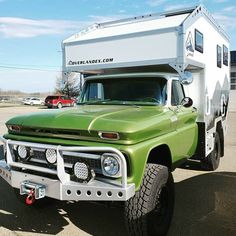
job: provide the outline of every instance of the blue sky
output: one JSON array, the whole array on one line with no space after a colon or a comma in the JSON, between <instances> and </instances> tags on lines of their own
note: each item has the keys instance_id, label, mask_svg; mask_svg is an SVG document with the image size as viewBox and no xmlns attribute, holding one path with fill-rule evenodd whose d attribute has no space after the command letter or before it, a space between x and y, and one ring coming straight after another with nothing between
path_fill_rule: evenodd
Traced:
<instances>
[{"instance_id":1,"label":"blue sky","mask_svg":"<svg viewBox=\"0 0 236 236\"><path fill-rule=\"evenodd\" d=\"M145 14L165 11L197 5L202 2L213 15L218 22L223 27L230 37L231 41L231 50L236 50L236 5L234 0L208 0L192 1L178 0L174 1L162 0L101 0L97 1L93 0L0 0L0 89L5 90L20 90L26 92L42 92L47 91L52 93L54 90L56 77L60 75L61 65L61 41L71 35L91 24Z\"/></svg>"}]
</instances>

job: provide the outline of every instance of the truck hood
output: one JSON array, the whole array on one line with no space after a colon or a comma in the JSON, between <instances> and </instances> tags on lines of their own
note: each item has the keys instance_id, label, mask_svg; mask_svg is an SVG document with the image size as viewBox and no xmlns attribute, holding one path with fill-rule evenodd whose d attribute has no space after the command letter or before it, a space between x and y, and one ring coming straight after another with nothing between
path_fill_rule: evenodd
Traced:
<instances>
[{"instance_id":1,"label":"truck hood","mask_svg":"<svg viewBox=\"0 0 236 236\"><path fill-rule=\"evenodd\" d=\"M31 136L39 135L49 137L54 136L62 138L73 138L79 140L81 139L86 140L101 140L98 135L98 131L106 131L119 133L120 139L115 142L120 143L132 144L138 142L169 132L173 128L170 124L170 110L164 107L152 106L141 106L111 105L84 105L77 108L71 109L57 110L18 116L11 119L5 124L10 125L18 125L22 127L20 134Z\"/></svg>"}]
</instances>

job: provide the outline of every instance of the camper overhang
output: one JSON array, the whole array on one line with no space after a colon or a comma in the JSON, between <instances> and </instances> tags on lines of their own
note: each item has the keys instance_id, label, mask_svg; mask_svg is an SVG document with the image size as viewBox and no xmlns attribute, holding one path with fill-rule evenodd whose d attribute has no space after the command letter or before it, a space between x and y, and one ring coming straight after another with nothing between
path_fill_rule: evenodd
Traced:
<instances>
[{"instance_id":1,"label":"camper overhang","mask_svg":"<svg viewBox=\"0 0 236 236\"><path fill-rule=\"evenodd\" d=\"M158 68L156 69L164 68L166 69L161 71L173 72L173 68L183 79L185 76L185 70L197 70L205 67L204 63L186 57L185 48L185 39L186 29L195 21L202 16L206 18L224 35L223 31L216 23L204 7L200 5L201 6L158 14L152 14L145 16L97 24L87 28L63 41L62 45L63 55L63 72L100 73L104 73L119 70L127 71L131 69L136 72L140 68Z\"/></svg>"}]
</instances>

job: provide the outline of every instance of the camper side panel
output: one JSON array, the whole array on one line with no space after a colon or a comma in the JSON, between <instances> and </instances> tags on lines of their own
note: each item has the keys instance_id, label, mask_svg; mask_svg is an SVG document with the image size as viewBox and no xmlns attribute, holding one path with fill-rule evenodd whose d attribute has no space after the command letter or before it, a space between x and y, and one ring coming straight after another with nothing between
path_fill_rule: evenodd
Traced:
<instances>
[{"instance_id":1,"label":"camper side panel","mask_svg":"<svg viewBox=\"0 0 236 236\"><path fill-rule=\"evenodd\" d=\"M185 54L186 62L193 62L193 64L203 65L202 68L195 68L199 73L200 76L197 77L198 82L194 82L199 86L190 85L188 89L190 94L193 94L199 113L198 122L204 123L205 129L205 139L206 143L205 150L206 155L212 151L214 147L214 134L217 128L222 127L223 133L223 137L225 132L225 122L227 114L229 95L229 43L226 37L218 31L216 27L207 16L202 15L186 30L185 39ZM197 89L195 88L202 88L202 92Z\"/></svg>"}]
</instances>

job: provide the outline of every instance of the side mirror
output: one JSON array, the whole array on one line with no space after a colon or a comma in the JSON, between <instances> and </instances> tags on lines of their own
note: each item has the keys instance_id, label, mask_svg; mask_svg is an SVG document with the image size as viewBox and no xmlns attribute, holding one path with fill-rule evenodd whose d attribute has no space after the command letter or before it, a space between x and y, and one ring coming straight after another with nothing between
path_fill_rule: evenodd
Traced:
<instances>
[{"instance_id":1,"label":"side mirror","mask_svg":"<svg viewBox=\"0 0 236 236\"><path fill-rule=\"evenodd\" d=\"M186 97L182 99L184 100L181 101L181 105L187 108L192 106L193 105L193 101L190 97Z\"/></svg>"},{"instance_id":2,"label":"side mirror","mask_svg":"<svg viewBox=\"0 0 236 236\"><path fill-rule=\"evenodd\" d=\"M180 80L181 84L186 85L188 85L192 83L193 81L193 77L191 72L187 71L185 71L183 76L181 76Z\"/></svg>"}]
</instances>

